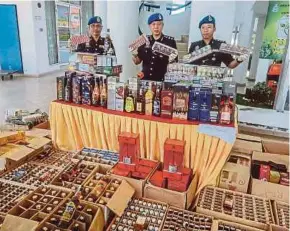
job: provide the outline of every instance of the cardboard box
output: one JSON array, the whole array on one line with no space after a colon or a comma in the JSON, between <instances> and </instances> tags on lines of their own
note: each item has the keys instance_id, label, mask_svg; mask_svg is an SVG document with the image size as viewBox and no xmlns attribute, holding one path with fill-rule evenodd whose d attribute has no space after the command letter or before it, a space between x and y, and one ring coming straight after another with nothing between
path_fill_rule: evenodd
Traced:
<instances>
[{"instance_id":1,"label":"cardboard box","mask_svg":"<svg viewBox=\"0 0 290 231\"><path fill-rule=\"evenodd\" d=\"M289 229L287 228L276 225L270 225L269 231L289 231Z\"/></svg>"},{"instance_id":2,"label":"cardboard box","mask_svg":"<svg viewBox=\"0 0 290 231\"><path fill-rule=\"evenodd\" d=\"M195 174L186 192L180 192L174 191L167 189L158 187L153 185L148 181L147 182L144 189L144 197L155 200L164 202L170 205L171 206L175 206L182 209L188 209L191 205L195 196L195 194L197 186L197 178Z\"/></svg>"},{"instance_id":3,"label":"cardboard box","mask_svg":"<svg viewBox=\"0 0 290 231\"><path fill-rule=\"evenodd\" d=\"M112 173L114 170L117 165L117 164L107 173L109 174L114 178L115 178L127 181L135 190L135 197L139 198L143 197L144 193L144 188L147 181L155 171L159 167L160 163L156 161L153 161L156 163L156 167L152 169L151 173L149 173L145 179L135 179L130 177L117 175Z\"/></svg>"},{"instance_id":4,"label":"cardboard box","mask_svg":"<svg viewBox=\"0 0 290 231\"><path fill-rule=\"evenodd\" d=\"M259 229L252 227L236 223L222 220L213 220L213 222L212 226L211 231L216 231L220 230L218 228L219 224L222 224L227 226L231 228L231 227L245 231L261 231L261 229Z\"/></svg>"},{"instance_id":5,"label":"cardboard box","mask_svg":"<svg viewBox=\"0 0 290 231\"><path fill-rule=\"evenodd\" d=\"M4 222L1 227L1 231L25 231L34 231L38 225L40 223L35 221L26 219L21 217L10 215L8 214L5 218Z\"/></svg>"},{"instance_id":6,"label":"cardboard box","mask_svg":"<svg viewBox=\"0 0 290 231\"><path fill-rule=\"evenodd\" d=\"M225 220L230 222L234 222L248 226L258 228L256 229L268 230L270 225L274 223L274 219L273 212L271 207L267 208L265 211L270 219L269 223L264 223L253 220L251 220L234 216L230 214L227 214L223 208L220 212L216 211L211 208L208 209L201 206L199 206L199 204L202 199L201 199L204 195L205 191L202 191L199 195L196 201L197 206L196 208L196 212L208 215L208 216L212 216L217 219ZM212 189L220 191L223 191L222 196L224 198L226 194L233 194L236 196L242 196L243 198L248 197L261 199L265 202L262 203L268 203L270 206L271 204L270 200L255 196L238 192L234 192L229 190L217 188L209 186L202 190L204 190L213 188ZM221 205L223 206L224 202L220 201Z\"/></svg>"},{"instance_id":7,"label":"cardboard box","mask_svg":"<svg viewBox=\"0 0 290 231\"><path fill-rule=\"evenodd\" d=\"M289 204L281 202L273 201L272 206L276 224L277 224L277 227L289 230ZM279 219L279 216L281 219L284 215L286 221L287 219L288 221L288 223L282 224Z\"/></svg>"},{"instance_id":8,"label":"cardboard box","mask_svg":"<svg viewBox=\"0 0 290 231\"><path fill-rule=\"evenodd\" d=\"M290 187L279 184L277 184L256 179L252 177L251 184L251 194L271 199L272 200L282 201L288 203L289 203L289 188ZM285 164L289 170L288 165L289 167L289 161L288 156L284 155L275 154L258 152L254 152L253 155L252 160L269 161L271 161L278 164Z\"/></svg>"},{"instance_id":9,"label":"cardboard box","mask_svg":"<svg viewBox=\"0 0 290 231\"><path fill-rule=\"evenodd\" d=\"M39 152L33 149L22 145L10 144L9 143L5 145L0 147L0 170L2 169L3 171L4 165L7 170L9 170L21 164L22 163L26 162L35 155L37 155Z\"/></svg>"},{"instance_id":10,"label":"cardboard box","mask_svg":"<svg viewBox=\"0 0 290 231\"><path fill-rule=\"evenodd\" d=\"M121 216L126 208L129 202L133 196L135 192L135 189L124 180L122 180L122 181L118 188L112 196L107 202L106 205L103 205L98 203L97 205L102 208L104 215L105 223L110 220L111 215L111 211L117 215L117 216ZM85 201L83 201L84 203L91 204L95 205L96 203ZM99 197L101 199L106 190L104 190L104 191Z\"/></svg>"},{"instance_id":11,"label":"cardboard box","mask_svg":"<svg viewBox=\"0 0 290 231\"><path fill-rule=\"evenodd\" d=\"M220 174L219 187L231 190L236 191L247 193L251 174L251 158L250 156L246 154L232 152L229 159L224 166ZM231 163L231 159L232 161L237 160L237 162L236 163L232 162Z\"/></svg>"},{"instance_id":12,"label":"cardboard box","mask_svg":"<svg viewBox=\"0 0 290 231\"><path fill-rule=\"evenodd\" d=\"M238 152L247 154L251 154L254 152L252 151L262 152L262 147L261 138L259 137L251 136L242 134L238 134L232 150L236 152Z\"/></svg>"},{"instance_id":13,"label":"cardboard box","mask_svg":"<svg viewBox=\"0 0 290 231\"><path fill-rule=\"evenodd\" d=\"M262 143L264 150L264 152L269 153L277 153L282 154L289 155L289 149L290 149L289 145L289 141L282 141L271 139L266 139L262 138Z\"/></svg>"}]
</instances>

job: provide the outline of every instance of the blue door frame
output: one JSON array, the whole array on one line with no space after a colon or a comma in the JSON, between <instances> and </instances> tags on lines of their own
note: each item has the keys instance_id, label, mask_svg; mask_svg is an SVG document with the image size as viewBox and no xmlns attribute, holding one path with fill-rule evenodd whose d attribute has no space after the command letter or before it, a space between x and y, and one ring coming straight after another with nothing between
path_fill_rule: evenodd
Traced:
<instances>
[{"instance_id":1,"label":"blue door frame","mask_svg":"<svg viewBox=\"0 0 290 231\"><path fill-rule=\"evenodd\" d=\"M0 13L1 17L0 22L1 33L0 40L0 63L2 70L16 70L21 73L23 72L23 68L21 50L19 32L18 22L17 11L16 5L8 5L0 4Z\"/></svg>"}]
</instances>

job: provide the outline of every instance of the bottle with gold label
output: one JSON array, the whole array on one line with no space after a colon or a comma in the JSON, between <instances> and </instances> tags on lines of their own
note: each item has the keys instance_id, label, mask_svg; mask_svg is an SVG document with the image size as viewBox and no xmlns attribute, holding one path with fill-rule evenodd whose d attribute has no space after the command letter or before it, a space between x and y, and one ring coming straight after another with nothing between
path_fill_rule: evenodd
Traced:
<instances>
[{"instance_id":1,"label":"bottle with gold label","mask_svg":"<svg viewBox=\"0 0 290 231\"><path fill-rule=\"evenodd\" d=\"M145 114L148 115L152 115L153 107L153 98L154 94L152 90L152 84L150 81L149 86L145 94Z\"/></svg>"},{"instance_id":2,"label":"bottle with gold label","mask_svg":"<svg viewBox=\"0 0 290 231\"><path fill-rule=\"evenodd\" d=\"M107 87L106 80L104 77L102 85L102 89L100 93L100 104L102 107L106 107L107 103Z\"/></svg>"},{"instance_id":3,"label":"bottle with gold label","mask_svg":"<svg viewBox=\"0 0 290 231\"><path fill-rule=\"evenodd\" d=\"M99 106L100 100L100 93L99 78L97 77L95 77L95 84L92 96L92 104L95 106Z\"/></svg>"},{"instance_id":4,"label":"bottle with gold label","mask_svg":"<svg viewBox=\"0 0 290 231\"><path fill-rule=\"evenodd\" d=\"M135 100L131 90L130 89L128 96L126 97L125 106L125 111L128 112L135 112Z\"/></svg>"},{"instance_id":5,"label":"bottle with gold label","mask_svg":"<svg viewBox=\"0 0 290 231\"><path fill-rule=\"evenodd\" d=\"M139 92L138 96L137 94L136 107L136 111L139 115L140 114L144 115L145 113L145 100L144 91L142 87L140 87Z\"/></svg>"}]
</instances>

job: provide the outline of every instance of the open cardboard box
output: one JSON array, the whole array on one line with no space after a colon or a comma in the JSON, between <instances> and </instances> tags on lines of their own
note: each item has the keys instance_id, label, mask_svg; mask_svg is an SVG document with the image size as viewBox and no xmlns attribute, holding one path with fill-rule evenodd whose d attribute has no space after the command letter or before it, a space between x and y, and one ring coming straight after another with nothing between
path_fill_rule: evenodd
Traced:
<instances>
[{"instance_id":1,"label":"open cardboard box","mask_svg":"<svg viewBox=\"0 0 290 231\"><path fill-rule=\"evenodd\" d=\"M286 186L279 184L264 181L251 177L251 194L267 198L273 200L282 201L288 203L289 203L289 186ZM271 161L278 164L285 164L287 167L288 172L289 170L289 160L287 155L283 155L267 153L258 152L254 152L253 155L252 160L269 161Z\"/></svg>"},{"instance_id":2,"label":"open cardboard box","mask_svg":"<svg viewBox=\"0 0 290 231\"><path fill-rule=\"evenodd\" d=\"M4 166L7 170L9 170L21 164L22 163L26 162L32 157L37 154L39 153L34 150L34 149L21 145L11 144L9 143L3 146L0 146L0 171L3 170Z\"/></svg>"},{"instance_id":3,"label":"open cardboard box","mask_svg":"<svg viewBox=\"0 0 290 231\"><path fill-rule=\"evenodd\" d=\"M146 183L144 190L144 197L158 201L161 201L173 206L183 209L188 209L191 205L193 201L195 194L197 186L197 178L195 173L193 173L193 176L191 182L188 187L187 191L183 192L174 191L169 189L158 187L150 183L149 181L150 177Z\"/></svg>"},{"instance_id":4,"label":"open cardboard box","mask_svg":"<svg viewBox=\"0 0 290 231\"><path fill-rule=\"evenodd\" d=\"M129 202L133 196L135 192L135 189L124 180L122 180L120 185L118 188L109 200L108 200L106 205L97 204L98 206L102 208L104 216L105 221L105 225L108 222L111 216L111 211L118 216L122 216L122 215L126 208ZM85 201L82 202L89 204L96 205L96 203Z\"/></svg>"},{"instance_id":5,"label":"open cardboard box","mask_svg":"<svg viewBox=\"0 0 290 231\"><path fill-rule=\"evenodd\" d=\"M262 139L262 143L264 150L264 152L269 153L277 153L287 155L289 155L289 149L290 149L289 145L289 141L281 141L272 139L268 139L264 138Z\"/></svg>"},{"instance_id":6,"label":"open cardboard box","mask_svg":"<svg viewBox=\"0 0 290 231\"><path fill-rule=\"evenodd\" d=\"M261 231L261 229L258 229L253 227L240 224L232 222L221 220L213 220L213 222L212 226L211 231L216 231L220 230L218 228L219 224L223 224L227 226L236 228L236 230L239 229L245 231Z\"/></svg>"},{"instance_id":7,"label":"open cardboard box","mask_svg":"<svg viewBox=\"0 0 290 231\"><path fill-rule=\"evenodd\" d=\"M37 137L41 137L50 138L51 136L51 130L42 129L38 128L33 128L33 129L26 132L27 137L28 136Z\"/></svg>"},{"instance_id":8,"label":"open cardboard box","mask_svg":"<svg viewBox=\"0 0 290 231\"><path fill-rule=\"evenodd\" d=\"M270 225L269 231L289 231L289 229L287 228L276 225Z\"/></svg>"},{"instance_id":9,"label":"open cardboard box","mask_svg":"<svg viewBox=\"0 0 290 231\"><path fill-rule=\"evenodd\" d=\"M147 181L152 175L156 170L157 169L159 168L160 162L156 161L156 167L152 169L151 174L150 172L146 178L147 179L134 179L134 178L117 175L112 173L112 171L115 167L118 164L114 165L114 167L107 173L110 175L114 178L115 178L127 181L135 190L136 191L134 196L138 198L139 198L143 197L144 193L144 188Z\"/></svg>"},{"instance_id":10,"label":"open cardboard box","mask_svg":"<svg viewBox=\"0 0 290 231\"><path fill-rule=\"evenodd\" d=\"M287 229L287 227L283 227L283 226L284 225L280 224L279 217L278 213L280 213L280 211L278 211L277 205L278 203L281 207L281 205L289 208L289 204L287 203L275 201L272 201L272 206L275 219L275 221L277 225L277 227L285 229Z\"/></svg>"},{"instance_id":11,"label":"open cardboard box","mask_svg":"<svg viewBox=\"0 0 290 231\"><path fill-rule=\"evenodd\" d=\"M229 159L224 166L220 174L219 187L231 190L236 191L247 193L251 174L251 156L247 154L232 152ZM237 162L236 163L230 162L228 162L232 160L237 160Z\"/></svg>"},{"instance_id":12,"label":"open cardboard box","mask_svg":"<svg viewBox=\"0 0 290 231\"><path fill-rule=\"evenodd\" d=\"M16 216L10 215L8 214L5 218L4 222L0 230L3 231L35 231L35 230L39 223L35 221L23 218Z\"/></svg>"},{"instance_id":13,"label":"open cardboard box","mask_svg":"<svg viewBox=\"0 0 290 231\"><path fill-rule=\"evenodd\" d=\"M198 203L200 199L201 195L202 194L199 194L197 199L196 200L196 204L197 204L196 208L196 212L199 213L214 217L214 218L231 222L242 224L246 226L257 228L257 229L268 230L271 224L264 223L253 220L250 220L242 218L227 214L223 212L218 212L213 210L198 206ZM223 190L225 194L227 193L244 196L246 195L249 197L257 198L262 199L266 201L268 200L269 204L271 205L270 200L259 197L239 192L234 192L229 190L223 189L218 188L218 189ZM268 215L271 216L272 221L275 222L273 212L271 206ZM207 186L213 188L215 187Z\"/></svg>"},{"instance_id":14,"label":"open cardboard box","mask_svg":"<svg viewBox=\"0 0 290 231\"><path fill-rule=\"evenodd\" d=\"M25 140L25 132L6 131L0 133L0 146L3 145L7 144L8 143L14 143L21 140Z\"/></svg>"},{"instance_id":15,"label":"open cardboard box","mask_svg":"<svg viewBox=\"0 0 290 231\"><path fill-rule=\"evenodd\" d=\"M40 151L42 150L45 145L50 144L51 144L51 140L47 138L43 137L32 136L28 136L26 137L26 141L28 144L26 146L33 149Z\"/></svg>"},{"instance_id":16,"label":"open cardboard box","mask_svg":"<svg viewBox=\"0 0 290 231\"><path fill-rule=\"evenodd\" d=\"M242 153L249 154L251 155L253 151L263 152L262 151L262 146L261 139L260 137L250 136L251 135L238 134L232 150L236 152Z\"/></svg>"}]
</instances>

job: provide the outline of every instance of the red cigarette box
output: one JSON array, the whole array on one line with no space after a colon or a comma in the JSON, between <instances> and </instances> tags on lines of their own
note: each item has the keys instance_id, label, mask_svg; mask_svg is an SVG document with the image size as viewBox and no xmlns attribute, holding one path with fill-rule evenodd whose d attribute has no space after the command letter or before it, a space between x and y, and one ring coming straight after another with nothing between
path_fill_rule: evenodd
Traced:
<instances>
[{"instance_id":1,"label":"red cigarette box","mask_svg":"<svg viewBox=\"0 0 290 231\"><path fill-rule=\"evenodd\" d=\"M270 166L268 165L260 165L259 179L265 181L269 181L270 175Z\"/></svg>"},{"instance_id":2,"label":"red cigarette box","mask_svg":"<svg viewBox=\"0 0 290 231\"><path fill-rule=\"evenodd\" d=\"M172 118L173 108L173 91L171 90L162 90L161 95L161 112L160 116L163 118L167 118L171 119Z\"/></svg>"},{"instance_id":3,"label":"red cigarette box","mask_svg":"<svg viewBox=\"0 0 290 231\"><path fill-rule=\"evenodd\" d=\"M140 151L140 143L139 134L137 134L126 132L122 132L119 136L119 162L123 164L122 168L124 167L128 169L128 170L135 171L136 169L136 164L138 164Z\"/></svg>"},{"instance_id":4,"label":"red cigarette box","mask_svg":"<svg viewBox=\"0 0 290 231\"><path fill-rule=\"evenodd\" d=\"M118 167L119 163L118 163L112 171L113 174L126 177L131 177L131 172L130 170L126 170Z\"/></svg>"},{"instance_id":5,"label":"red cigarette box","mask_svg":"<svg viewBox=\"0 0 290 231\"><path fill-rule=\"evenodd\" d=\"M165 187L165 182L163 178L163 174L162 171L157 171L151 176L150 180L149 180L152 185L163 188Z\"/></svg>"},{"instance_id":6,"label":"red cigarette box","mask_svg":"<svg viewBox=\"0 0 290 231\"><path fill-rule=\"evenodd\" d=\"M185 192L188 188L191 178L191 175L182 175L182 179L180 180L176 180L168 179L168 189L180 192Z\"/></svg>"},{"instance_id":7,"label":"red cigarette box","mask_svg":"<svg viewBox=\"0 0 290 231\"><path fill-rule=\"evenodd\" d=\"M180 140L172 139L167 138L164 145L164 167L163 169L168 172L173 173L179 172L180 173L182 171L183 163L184 152L185 142Z\"/></svg>"}]
</instances>

